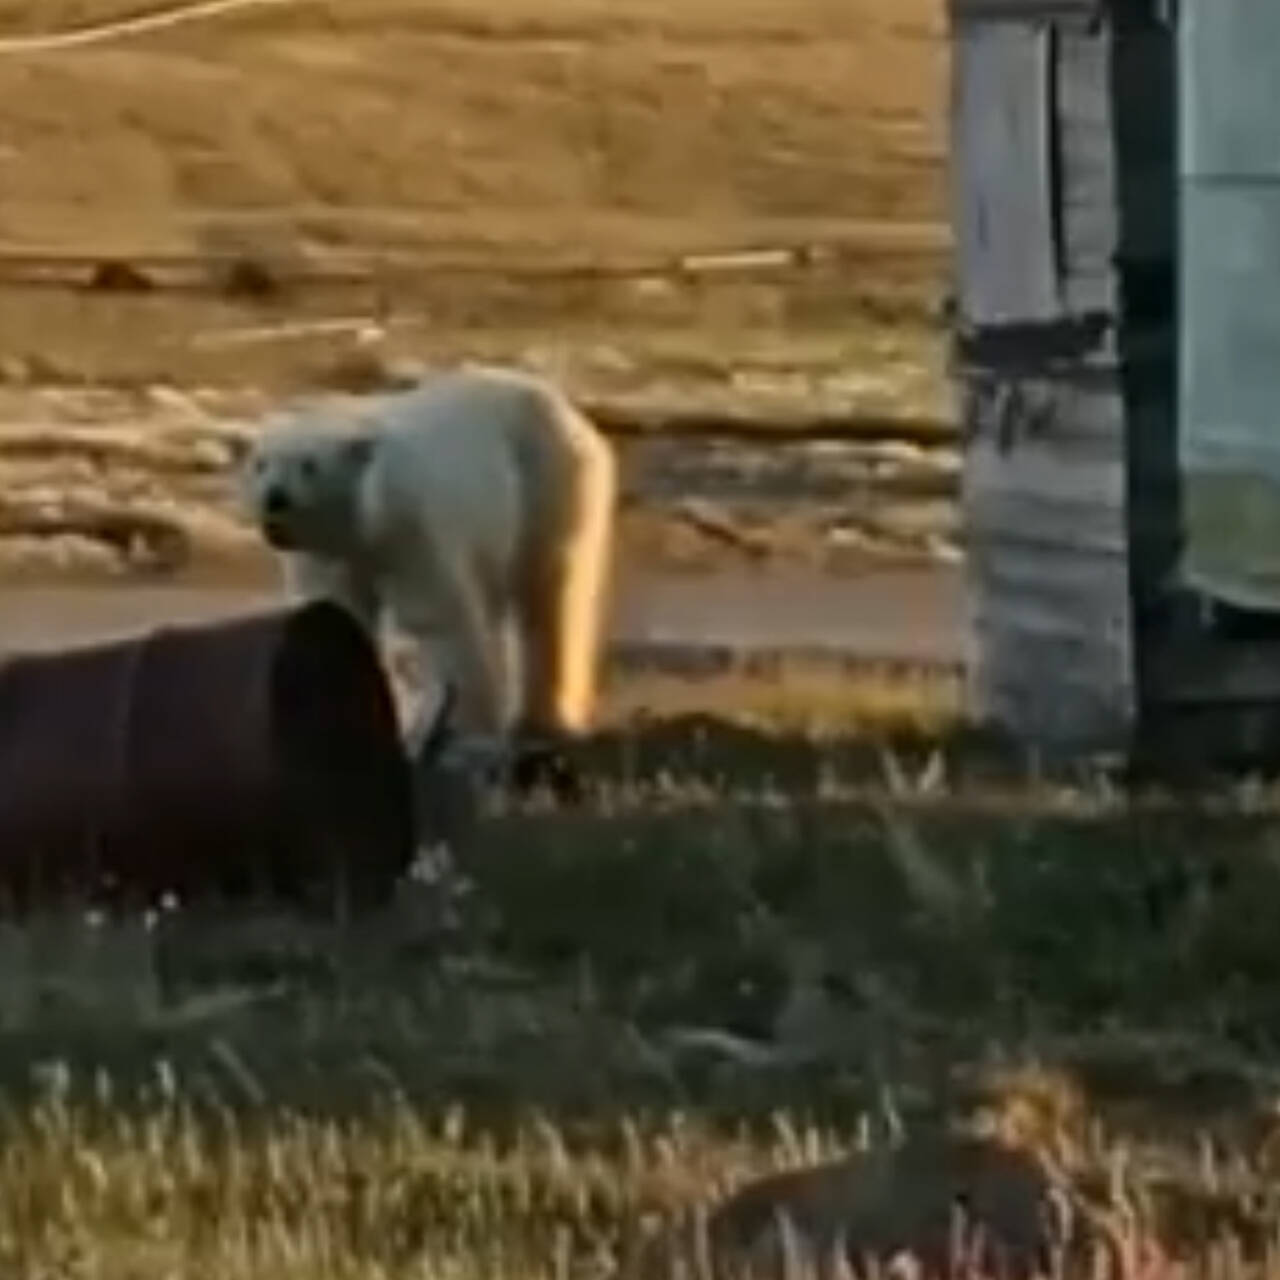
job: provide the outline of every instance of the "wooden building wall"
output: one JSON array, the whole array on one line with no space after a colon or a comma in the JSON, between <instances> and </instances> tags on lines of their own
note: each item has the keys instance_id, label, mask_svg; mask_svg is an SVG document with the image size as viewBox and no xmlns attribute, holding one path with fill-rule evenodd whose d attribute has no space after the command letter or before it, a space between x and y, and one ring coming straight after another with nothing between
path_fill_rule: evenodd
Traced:
<instances>
[{"instance_id":1,"label":"wooden building wall","mask_svg":"<svg viewBox=\"0 0 1280 1280\"><path fill-rule=\"evenodd\" d=\"M975 641L971 691L975 711L1050 751L1125 748L1137 728L1145 671L1143 633L1164 626L1166 590L1177 556L1178 496L1174 410L1175 97L1173 32L1159 0L952 0L952 175L957 321L954 349L966 446L963 497Z\"/></svg>"}]
</instances>

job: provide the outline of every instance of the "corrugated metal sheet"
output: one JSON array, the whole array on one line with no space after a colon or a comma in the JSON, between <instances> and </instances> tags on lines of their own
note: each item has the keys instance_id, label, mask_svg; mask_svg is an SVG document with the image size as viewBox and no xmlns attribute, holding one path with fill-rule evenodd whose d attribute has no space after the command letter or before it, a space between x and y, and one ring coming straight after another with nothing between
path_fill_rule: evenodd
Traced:
<instances>
[{"instance_id":1,"label":"corrugated metal sheet","mask_svg":"<svg viewBox=\"0 0 1280 1280\"><path fill-rule=\"evenodd\" d=\"M1179 458L1183 478L1185 534L1182 571L1189 584L1210 595L1243 607L1280 610L1280 4L1246 0L1183 0L1179 55L1182 89L1180 179L1182 203Z\"/></svg>"}]
</instances>

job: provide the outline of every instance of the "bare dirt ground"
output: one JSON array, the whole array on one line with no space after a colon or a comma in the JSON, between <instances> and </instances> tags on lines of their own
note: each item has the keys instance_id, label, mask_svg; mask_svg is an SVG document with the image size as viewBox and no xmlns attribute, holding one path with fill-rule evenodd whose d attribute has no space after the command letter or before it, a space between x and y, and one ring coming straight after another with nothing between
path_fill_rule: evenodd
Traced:
<instances>
[{"instance_id":1,"label":"bare dirt ground","mask_svg":"<svg viewBox=\"0 0 1280 1280\"><path fill-rule=\"evenodd\" d=\"M939 319L946 237L942 219L943 18L936 0L696 0L692 1L504 0L480 8L444 0L298 0L51 52L21 48L12 37L104 23L170 7L136 0L0 2L0 573L7 582L262 581L266 561L237 510L233 470L245 437L283 396L362 387L393 370L471 359L509 360L553 375L579 395L638 414L670 409L749 418L759 440L666 431L624 441L623 559L631 574L847 573L956 562L956 455L945 430L923 440L913 426L950 419ZM99 289L67 279L66 266L117 255L144 272ZM844 422L827 441L788 437L789 427L819 412ZM747 262L688 256L743 248L786 251ZM235 291L234 269L248 263L271 287ZM882 422L874 438L858 429L863 417Z\"/></svg>"}]
</instances>

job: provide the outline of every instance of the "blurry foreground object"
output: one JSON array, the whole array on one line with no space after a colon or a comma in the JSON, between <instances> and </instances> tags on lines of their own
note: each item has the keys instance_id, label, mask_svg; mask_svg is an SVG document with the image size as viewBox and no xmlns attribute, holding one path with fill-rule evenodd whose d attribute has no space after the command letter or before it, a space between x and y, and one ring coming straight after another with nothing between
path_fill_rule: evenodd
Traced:
<instances>
[{"instance_id":1,"label":"blurry foreground object","mask_svg":"<svg viewBox=\"0 0 1280 1280\"><path fill-rule=\"evenodd\" d=\"M412 783L390 693L377 652L355 620L336 605L316 603L199 627L165 628L128 640L49 654L15 655L0 665L0 891L10 908L29 909L58 899L150 902L167 893L185 901L208 896L266 898L322 908L382 905L413 860L415 841Z\"/></svg>"}]
</instances>

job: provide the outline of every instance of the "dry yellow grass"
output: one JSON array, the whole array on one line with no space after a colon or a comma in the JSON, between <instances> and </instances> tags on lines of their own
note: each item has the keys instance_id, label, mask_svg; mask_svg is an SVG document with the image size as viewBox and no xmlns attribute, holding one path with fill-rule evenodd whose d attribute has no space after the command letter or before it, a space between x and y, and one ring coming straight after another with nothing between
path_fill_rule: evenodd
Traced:
<instances>
[{"instance_id":1,"label":"dry yellow grass","mask_svg":"<svg viewBox=\"0 0 1280 1280\"><path fill-rule=\"evenodd\" d=\"M860 731L871 736L905 729L940 735L960 724L963 717L963 683L960 673L939 668L900 672L869 665L861 669L811 662L797 656L769 672L731 671L699 678L655 672L621 672L610 675L603 690L602 721L609 726L635 724L667 717L696 714L773 730L819 736L834 732Z\"/></svg>"},{"instance_id":2,"label":"dry yellow grass","mask_svg":"<svg viewBox=\"0 0 1280 1280\"><path fill-rule=\"evenodd\" d=\"M634 1274L629 1265L666 1215L713 1201L718 1190L771 1167L776 1170L832 1145L830 1136L780 1123L778 1142L730 1142L680 1120L663 1127L625 1119L591 1143L573 1142L553 1125L534 1120L505 1143L470 1135L460 1112L429 1118L392 1105L372 1121L354 1122L294 1115L239 1126L231 1116L202 1124L183 1087L161 1069L153 1103L139 1115L65 1105L55 1067L47 1100L12 1134L0 1164L0 1260L13 1275L73 1274L289 1280L400 1275L521 1278ZM673 1261L688 1267L699 1251L687 1243Z\"/></svg>"},{"instance_id":3,"label":"dry yellow grass","mask_svg":"<svg viewBox=\"0 0 1280 1280\"><path fill-rule=\"evenodd\" d=\"M577 1275L635 1280L682 1275L794 1278L852 1274L831 1264L841 1229L887 1240L944 1232L951 1193L1003 1244L1051 1233L1038 1216L1057 1190L1029 1158L991 1144L923 1132L897 1151L880 1142L844 1161L804 1171L850 1148L838 1135L776 1115L773 1137L726 1135L681 1115L660 1123L626 1114L584 1136L535 1115L501 1137L473 1123L462 1107L420 1112L390 1096L370 1115L347 1117L285 1110L244 1115L228 1105L249 1078L231 1084L239 1065L224 1053L226 1102L207 1081L187 1081L159 1062L141 1106L118 1106L110 1077L100 1073L88 1105L63 1063L43 1065L41 1098L29 1111L8 1117L0 1169L0 1265L12 1276L126 1276L138 1280L216 1276L228 1280L372 1280L393 1275L498 1280ZM1154 1151L1121 1169L1122 1146L1100 1149L1078 1173L1075 1204L1086 1186L1094 1204L1062 1225L1069 1261L1052 1279L1136 1280L1145 1275L1207 1275L1233 1280L1277 1274L1266 1243L1273 1218L1238 1191L1184 1174L1171 1181ZM713 1207L737 1187L743 1196L721 1217ZM881 1242L873 1258L883 1266L894 1255ZM947 1272L932 1268L911 1273L930 1280Z\"/></svg>"}]
</instances>

